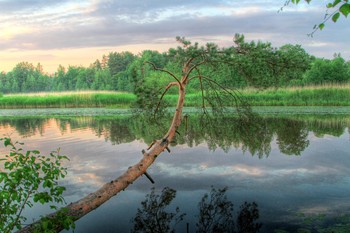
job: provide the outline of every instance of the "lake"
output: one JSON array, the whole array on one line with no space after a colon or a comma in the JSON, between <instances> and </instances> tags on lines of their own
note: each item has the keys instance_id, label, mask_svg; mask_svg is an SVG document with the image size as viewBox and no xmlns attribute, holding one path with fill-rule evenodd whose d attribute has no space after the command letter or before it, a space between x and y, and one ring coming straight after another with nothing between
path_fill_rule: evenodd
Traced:
<instances>
[{"instance_id":1,"label":"lake","mask_svg":"<svg viewBox=\"0 0 350 233\"><path fill-rule=\"evenodd\" d=\"M172 144L170 153L166 152L160 155L148 171L156 183L152 185L146 177L141 177L133 184L96 210L76 222L75 233L104 232L130 232L133 226L132 220L153 186L158 195L166 186L176 190L176 196L167 210L172 211L178 206L181 212L186 213L185 219L176 226L177 232L195 232L199 214L198 204L205 193L209 193L212 187L219 189L227 187L226 196L234 205L234 214L244 202L257 204L259 215L257 221L263 224L260 232L295 232L302 229L312 232L337 232L350 226L350 121L350 108L255 108L262 116L251 123L233 116L219 119L208 119L190 111L188 119L179 130L180 134ZM152 140L160 138L166 131L169 119L152 122L138 119L124 111L101 109L50 109L32 110L0 110L0 135L10 134L12 138L25 143L25 149L37 149L46 154L60 147L61 154L67 155L71 160L65 164L68 168L68 176L60 182L68 189L64 195L68 204L96 190L105 183L119 176L130 166L138 162L142 157L141 152ZM31 220L50 211L43 205L25 211L26 216Z\"/></svg>"}]
</instances>

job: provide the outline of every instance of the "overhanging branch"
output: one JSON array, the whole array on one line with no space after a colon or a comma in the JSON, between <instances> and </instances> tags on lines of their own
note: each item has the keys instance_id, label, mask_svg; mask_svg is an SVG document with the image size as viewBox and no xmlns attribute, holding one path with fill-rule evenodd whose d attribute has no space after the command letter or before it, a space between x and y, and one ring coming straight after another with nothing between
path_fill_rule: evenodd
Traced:
<instances>
[{"instance_id":1,"label":"overhanging branch","mask_svg":"<svg viewBox=\"0 0 350 233\"><path fill-rule=\"evenodd\" d=\"M167 73L168 74L174 78L178 83L181 87L182 85L179 79L171 72L167 70L159 68L153 63L148 61L143 62L146 64L150 64L153 68L155 70Z\"/></svg>"},{"instance_id":2,"label":"overhanging branch","mask_svg":"<svg viewBox=\"0 0 350 233\"><path fill-rule=\"evenodd\" d=\"M160 106L162 100L165 95L169 89L173 86L178 86L180 85L176 82L172 82L170 83L166 86L166 87L159 100L156 107L154 114L156 114Z\"/></svg>"}]
</instances>

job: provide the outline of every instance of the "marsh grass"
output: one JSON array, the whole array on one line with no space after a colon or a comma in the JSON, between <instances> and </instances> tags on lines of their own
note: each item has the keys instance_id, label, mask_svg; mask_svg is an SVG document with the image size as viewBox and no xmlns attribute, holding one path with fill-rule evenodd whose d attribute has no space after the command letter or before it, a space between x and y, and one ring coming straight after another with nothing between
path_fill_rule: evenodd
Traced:
<instances>
[{"instance_id":1,"label":"marsh grass","mask_svg":"<svg viewBox=\"0 0 350 233\"><path fill-rule=\"evenodd\" d=\"M251 106L350 106L350 84L344 85L329 85L313 86L299 87L260 89L256 89L250 88L238 90L237 91L243 100L247 101ZM201 94L200 92L186 95L186 106L200 106L202 99Z\"/></svg>"},{"instance_id":2,"label":"marsh grass","mask_svg":"<svg viewBox=\"0 0 350 233\"><path fill-rule=\"evenodd\" d=\"M93 107L104 107L113 105L117 106L121 108L127 108L136 98L132 93L120 92L108 92L104 91L102 92L94 91L96 92L89 91L91 92L85 91L87 92L53 92L22 94L16 94L6 95L0 98L0 107L3 108L62 108Z\"/></svg>"},{"instance_id":3,"label":"marsh grass","mask_svg":"<svg viewBox=\"0 0 350 233\"><path fill-rule=\"evenodd\" d=\"M12 94L0 96L0 108L64 108L97 107L120 108L130 108L137 98L134 94L125 92L99 91L82 91L78 92L50 92L23 94ZM350 84L342 85L328 85L284 88L274 89L256 89L250 88L237 90L245 100L253 106L350 106ZM186 95L185 107L200 107L202 103L201 91L196 93L190 93ZM175 104L177 100L177 95L165 95L165 99L171 104Z\"/></svg>"},{"instance_id":4,"label":"marsh grass","mask_svg":"<svg viewBox=\"0 0 350 233\"><path fill-rule=\"evenodd\" d=\"M350 85L346 85L329 85L315 86L297 87L274 89L259 90L249 89L242 91L243 97L247 99L250 104L254 106L350 106Z\"/></svg>"}]
</instances>

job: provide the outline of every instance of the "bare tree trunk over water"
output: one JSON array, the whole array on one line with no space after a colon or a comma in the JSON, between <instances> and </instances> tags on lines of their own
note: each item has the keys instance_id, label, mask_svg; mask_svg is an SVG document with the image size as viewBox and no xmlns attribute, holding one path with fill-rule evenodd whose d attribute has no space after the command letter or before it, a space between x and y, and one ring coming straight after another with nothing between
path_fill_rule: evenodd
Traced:
<instances>
[{"instance_id":1,"label":"bare tree trunk over water","mask_svg":"<svg viewBox=\"0 0 350 233\"><path fill-rule=\"evenodd\" d=\"M176 76L175 74L167 70L158 67L152 62L143 63L150 65L154 70L165 73L173 78L172 82L169 82L161 96L155 111L157 111L164 96L172 86L178 87L178 100L171 124L167 133L160 139L155 141L146 150L142 150L143 158L136 164L128 168L126 172L117 178L105 184L98 190L75 202L64 207L64 214L71 217L75 221L81 218L93 210L97 208L121 191L124 190L144 173L148 177L147 170L161 153L165 150L170 151L168 147L173 140L182 121L182 115L185 99L187 83L197 80L199 82L202 100L202 109L206 112L205 108L207 103L212 107L219 108L228 103L232 103L236 108L240 99L238 94L207 76L203 76L200 67L205 64L209 63L213 66L219 63L231 66L233 57L232 55L238 51L233 47L220 49L218 46L210 43L205 46L199 47L197 43L193 45L188 41L183 38L178 37L177 39L183 46L171 51L171 55L175 59L179 59L182 63L181 75ZM42 223L40 219L38 221L25 227L17 232L24 233L33 232L36 224ZM204 96L204 83L212 90L213 99L210 99L209 95ZM55 231L58 232L64 229L63 221L55 221ZM60 212L60 210L45 217L52 219L56 219ZM211 100L216 99L216 101Z\"/></svg>"},{"instance_id":2,"label":"bare tree trunk over water","mask_svg":"<svg viewBox=\"0 0 350 233\"><path fill-rule=\"evenodd\" d=\"M144 174L147 173L147 169L151 166L157 157L165 150L170 151L168 147L170 143L176 135L177 128L180 126L182 119L182 113L185 97L185 89L187 82L187 74L182 77L181 81L171 74L177 81L169 83L166 90L173 86L178 86L178 101L171 124L167 133L160 139L156 141L146 150L142 150L143 158L136 164L128 168L126 172L117 178L103 185L100 189L93 193L92 193L81 199L64 207L67 211L66 215L72 217L74 221L76 221L97 208L114 196L125 189L137 179ZM20 233L26 233L33 232L35 224L40 224L40 220L32 224L25 227L18 231ZM56 232L59 232L64 229L63 223L57 221L57 225L55 227ZM184 73L188 74L189 68L189 64L185 64L184 69ZM57 215L58 211L47 216L48 217L54 219Z\"/></svg>"}]
</instances>

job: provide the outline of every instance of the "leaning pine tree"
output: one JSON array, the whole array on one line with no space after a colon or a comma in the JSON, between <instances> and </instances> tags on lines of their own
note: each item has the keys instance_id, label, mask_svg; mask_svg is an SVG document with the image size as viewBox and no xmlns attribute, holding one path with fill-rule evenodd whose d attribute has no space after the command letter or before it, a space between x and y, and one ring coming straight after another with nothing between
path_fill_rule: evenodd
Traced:
<instances>
[{"instance_id":1,"label":"leaning pine tree","mask_svg":"<svg viewBox=\"0 0 350 233\"><path fill-rule=\"evenodd\" d=\"M260 78L270 76L264 72L260 71L255 77L253 70L258 66L252 66L252 60L258 60L260 65L268 64L270 68L272 63L275 69L277 67L284 68L279 64L289 64L285 61L278 63L278 53L268 45L263 47L261 43L244 43L244 36L235 35L235 46L224 48L219 48L216 44L209 43L204 46L199 46L198 43L192 44L184 38L177 37L177 41L182 45L177 48L169 50L169 56L173 61L175 65L171 70L159 67L154 63L146 60L142 65L159 72L167 74L171 80L159 95L158 102L154 106L152 114L158 112L163 98L171 88L176 88L178 92L178 98L177 103L169 129L160 139L156 140L141 152L143 156L139 162L128 168L126 172L117 178L105 184L98 190L75 202L64 207L65 213L75 221L97 208L121 191L124 190L137 179L144 174L153 182L152 178L148 175L147 170L162 152L167 151L170 153L169 144L174 140L183 119L183 109L186 97L186 88L190 83L197 87L201 94L201 105L203 112L207 115L221 111L225 107L235 107L242 116L250 116L250 111L243 111L249 109L241 106L245 106L238 92L223 83L215 74L219 73L221 69L233 70L249 81L254 81L261 82ZM36 224L40 224L40 220L21 229L19 232L33 232ZM63 223L59 221L55 221L54 231L58 232L64 229ZM46 218L56 218L59 211L46 216ZM174 71L176 67L180 70Z\"/></svg>"}]
</instances>

